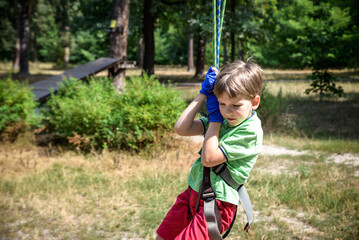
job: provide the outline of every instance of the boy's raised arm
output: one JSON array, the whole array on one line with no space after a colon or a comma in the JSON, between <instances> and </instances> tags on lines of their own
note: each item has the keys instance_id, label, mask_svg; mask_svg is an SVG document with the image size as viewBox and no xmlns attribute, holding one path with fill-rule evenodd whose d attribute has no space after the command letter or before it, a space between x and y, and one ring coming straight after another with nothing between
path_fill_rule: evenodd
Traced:
<instances>
[{"instance_id":1,"label":"boy's raised arm","mask_svg":"<svg viewBox=\"0 0 359 240\"><path fill-rule=\"evenodd\" d=\"M210 94L207 98L207 110L209 114L209 124L204 141L201 155L201 159L203 166L208 167L213 167L218 165L226 161L226 157L222 151L219 147L219 133L223 120L222 116L219 109L219 105L216 95Z\"/></svg>"},{"instance_id":2,"label":"boy's raised arm","mask_svg":"<svg viewBox=\"0 0 359 240\"><path fill-rule=\"evenodd\" d=\"M174 129L177 134L183 136L189 136L200 135L204 133L204 127L201 121L202 120L194 120L196 114L206 98L206 96L202 94L199 94L190 104L184 111L179 118L176 123Z\"/></svg>"},{"instance_id":3,"label":"boy's raised arm","mask_svg":"<svg viewBox=\"0 0 359 240\"><path fill-rule=\"evenodd\" d=\"M208 95L212 94L218 71L215 67L211 66L208 71L205 79L202 83L200 93L191 103L184 111L176 123L174 129L177 134L183 136L189 136L200 135L204 133L204 126L200 120L194 120L196 114L201 106Z\"/></svg>"}]
</instances>

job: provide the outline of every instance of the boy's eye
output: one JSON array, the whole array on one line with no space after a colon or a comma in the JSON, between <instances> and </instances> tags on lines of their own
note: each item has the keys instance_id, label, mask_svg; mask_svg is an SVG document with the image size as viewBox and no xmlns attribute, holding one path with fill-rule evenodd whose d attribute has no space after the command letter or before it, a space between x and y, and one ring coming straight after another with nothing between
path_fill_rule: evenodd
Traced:
<instances>
[{"instance_id":1,"label":"boy's eye","mask_svg":"<svg viewBox=\"0 0 359 240\"><path fill-rule=\"evenodd\" d=\"M240 105L232 105L237 108L242 106Z\"/></svg>"}]
</instances>

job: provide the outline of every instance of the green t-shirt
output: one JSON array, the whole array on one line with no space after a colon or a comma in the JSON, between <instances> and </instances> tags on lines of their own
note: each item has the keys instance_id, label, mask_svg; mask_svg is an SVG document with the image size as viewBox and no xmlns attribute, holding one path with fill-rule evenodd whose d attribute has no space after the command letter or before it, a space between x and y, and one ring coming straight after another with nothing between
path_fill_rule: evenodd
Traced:
<instances>
[{"instance_id":1,"label":"green t-shirt","mask_svg":"<svg viewBox=\"0 0 359 240\"><path fill-rule=\"evenodd\" d=\"M252 116L237 126L230 126L225 119L221 126L219 134L219 146L227 160L227 166L233 179L238 183L242 184L246 182L249 176L249 174L257 159L262 147L263 132L261 126L261 122L255 111ZM211 184L213 189L216 193L219 200L233 204L238 205L239 199L238 192L226 183L222 178L211 171ZM189 186L195 191L199 192L203 177L203 166L200 157L193 164L187 181ZM202 116L201 120L205 127L205 132L207 131L208 125L208 119Z\"/></svg>"}]
</instances>

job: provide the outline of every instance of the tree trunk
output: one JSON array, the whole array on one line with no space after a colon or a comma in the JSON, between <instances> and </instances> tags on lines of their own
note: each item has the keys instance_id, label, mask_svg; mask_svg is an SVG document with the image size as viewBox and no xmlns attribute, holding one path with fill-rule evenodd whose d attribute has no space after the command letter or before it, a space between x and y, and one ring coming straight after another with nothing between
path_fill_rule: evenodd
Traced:
<instances>
[{"instance_id":1,"label":"tree trunk","mask_svg":"<svg viewBox=\"0 0 359 240\"><path fill-rule=\"evenodd\" d=\"M16 31L16 42L14 46L13 45L12 58L12 70L18 71L19 70L20 56L20 4L16 4L13 6L17 9L13 12L15 13L13 19L13 25Z\"/></svg>"},{"instance_id":2,"label":"tree trunk","mask_svg":"<svg viewBox=\"0 0 359 240\"><path fill-rule=\"evenodd\" d=\"M195 77L203 77L204 74L203 74L205 62L205 55L206 41L206 37L205 35L201 35L199 36L198 37L197 51L196 70Z\"/></svg>"},{"instance_id":3,"label":"tree trunk","mask_svg":"<svg viewBox=\"0 0 359 240\"><path fill-rule=\"evenodd\" d=\"M59 0L59 4L56 8L56 23L60 25L59 31L59 35L61 51L59 54L57 61L62 65L58 67L65 67L68 65L70 58L70 47L71 41L70 36L71 38L70 30L69 21L70 23L68 12L68 8L71 3L67 0Z\"/></svg>"},{"instance_id":4,"label":"tree trunk","mask_svg":"<svg viewBox=\"0 0 359 240\"><path fill-rule=\"evenodd\" d=\"M154 59L155 55L154 36L154 21L155 17L151 11L152 7L152 0L145 0L144 5L143 31L145 47L144 58L143 70L149 75L155 74L154 73Z\"/></svg>"},{"instance_id":5,"label":"tree trunk","mask_svg":"<svg viewBox=\"0 0 359 240\"><path fill-rule=\"evenodd\" d=\"M124 63L127 59L127 38L129 18L129 0L113 0L112 21L116 21L115 28L112 28L110 34L110 57L115 58L121 58ZM113 70L114 84L119 91L124 88L125 69L121 69L115 66Z\"/></svg>"},{"instance_id":6,"label":"tree trunk","mask_svg":"<svg viewBox=\"0 0 359 240\"><path fill-rule=\"evenodd\" d=\"M238 58L239 60L243 60L243 48L244 46L243 41L240 41L240 47L238 51Z\"/></svg>"},{"instance_id":7,"label":"tree trunk","mask_svg":"<svg viewBox=\"0 0 359 240\"><path fill-rule=\"evenodd\" d=\"M70 27L67 25L65 25L63 34L62 39L63 37L63 45L64 51L63 60L65 68L69 63L70 57L70 50L71 40Z\"/></svg>"},{"instance_id":8,"label":"tree trunk","mask_svg":"<svg viewBox=\"0 0 359 240\"><path fill-rule=\"evenodd\" d=\"M37 61L37 48L38 50L37 41L37 37L38 29L37 22L34 22L33 34L32 43L33 43L32 46L33 46L32 53L32 59L33 63L36 63Z\"/></svg>"},{"instance_id":9,"label":"tree trunk","mask_svg":"<svg viewBox=\"0 0 359 240\"><path fill-rule=\"evenodd\" d=\"M68 9L69 1L67 0L62 0L63 4L63 9L62 14L63 18L62 25L62 42L64 50L63 60L65 68L68 64L70 59L70 47L71 41L70 37L71 37L70 31Z\"/></svg>"},{"instance_id":10,"label":"tree trunk","mask_svg":"<svg viewBox=\"0 0 359 240\"><path fill-rule=\"evenodd\" d=\"M226 34L223 34L223 54L224 52L223 57L223 65L227 65L228 61L228 57L227 46L227 38Z\"/></svg>"},{"instance_id":11,"label":"tree trunk","mask_svg":"<svg viewBox=\"0 0 359 240\"><path fill-rule=\"evenodd\" d=\"M64 49L64 57L63 59L65 68L68 64L70 59L70 48L69 46L65 46Z\"/></svg>"},{"instance_id":12,"label":"tree trunk","mask_svg":"<svg viewBox=\"0 0 359 240\"><path fill-rule=\"evenodd\" d=\"M12 68L15 70L19 70L20 58L20 38L19 34L20 30L19 28L19 24L17 24L18 26L17 33L16 44L14 50L13 63Z\"/></svg>"},{"instance_id":13,"label":"tree trunk","mask_svg":"<svg viewBox=\"0 0 359 240\"><path fill-rule=\"evenodd\" d=\"M144 59L143 52L143 37L140 35L138 38L138 68L141 69L143 68L143 63Z\"/></svg>"},{"instance_id":14,"label":"tree trunk","mask_svg":"<svg viewBox=\"0 0 359 240\"><path fill-rule=\"evenodd\" d=\"M231 61L232 63L235 59L235 33L232 29L230 33L231 45ZM236 0L232 0L231 3L231 11L233 17L235 14L236 4Z\"/></svg>"},{"instance_id":15,"label":"tree trunk","mask_svg":"<svg viewBox=\"0 0 359 240\"><path fill-rule=\"evenodd\" d=\"M232 63L235 59L235 33L233 32L231 32L231 61Z\"/></svg>"},{"instance_id":16,"label":"tree trunk","mask_svg":"<svg viewBox=\"0 0 359 240\"><path fill-rule=\"evenodd\" d=\"M188 57L187 61L188 67L188 72L194 72L194 66L193 49L193 33L189 33L188 36Z\"/></svg>"},{"instance_id":17,"label":"tree trunk","mask_svg":"<svg viewBox=\"0 0 359 240\"><path fill-rule=\"evenodd\" d=\"M31 20L32 24L32 28L33 28L31 36L33 36L29 39L31 39L31 46L30 44L32 55L32 62L35 63L37 62L38 54L37 56L38 47L37 43L38 29L38 2L39 1L35 0L31 3L33 4L32 11L32 16Z\"/></svg>"},{"instance_id":18,"label":"tree trunk","mask_svg":"<svg viewBox=\"0 0 359 240\"><path fill-rule=\"evenodd\" d=\"M31 9L30 1L25 0L21 0L23 1L20 1L21 6L20 15L20 70L19 74L29 74L29 45L30 29L29 25L30 21L30 17Z\"/></svg>"}]
</instances>

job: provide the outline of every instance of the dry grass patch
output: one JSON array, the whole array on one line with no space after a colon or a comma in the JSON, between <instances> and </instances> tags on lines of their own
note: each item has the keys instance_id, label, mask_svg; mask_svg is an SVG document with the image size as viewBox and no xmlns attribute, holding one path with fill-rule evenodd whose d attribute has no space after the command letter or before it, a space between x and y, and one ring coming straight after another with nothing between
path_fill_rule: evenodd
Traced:
<instances>
[{"instance_id":1,"label":"dry grass patch","mask_svg":"<svg viewBox=\"0 0 359 240\"><path fill-rule=\"evenodd\" d=\"M311 215L300 211L296 211L291 209L284 205L273 205L266 209L263 209L263 211L255 211L255 218L257 221L258 226L262 224L268 227L267 228L268 232L272 232L276 234L280 233L280 229L283 228L290 232L294 239L319 239L324 238L325 234L321 231L312 225L308 220L314 217L319 219L323 219L327 216L323 215Z\"/></svg>"},{"instance_id":2,"label":"dry grass patch","mask_svg":"<svg viewBox=\"0 0 359 240\"><path fill-rule=\"evenodd\" d=\"M139 154L131 154L124 152L111 152L105 151L100 154L95 152L85 155L70 151L54 151L48 156L40 157L36 168L23 166L19 169L8 161L1 166L14 173L0 176L0 212L3 217L0 221L0 237L26 239L154 239L156 229L178 194L186 188L186 181L191 164L198 156L201 141L191 141L176 139L169 144L161 147L148 148ZM242 229L245 224L245 214L239 209L239 216L229 239L324 239L331 236L347 238L356 235L354 228L359 221L353 219L357 211L355 201L358 185L350 176L350 170L346 165L331 163L327 163L328 154L312 156L307 154L298 156L282 155L264 155L259 158L247 185L255 211L255 221L248 235ZM9 151L9 155L25 157L9 147L1 148L2 153ZM35 155L42 148L35 147L24 152ZM282 170L273 174L272 171L283 166Z\"/></svg>"},{"instance_id":3,"label":"dry grass patch","mask_svg":"<svg viewBox=\"0 0 359 240\"><path fill-rule=\"evenodd\" d=\"M176 140L172 143L180 148L176 148L168 145L162 148L156 147L147 150L139 154L131 154L124 152L111 152L105 151L100 154L95 152L85 155L70 151L54 151L50 154L46 155L47 150L35 146L25 149L21 153L16 151L16 147L3 145L0 149L2 153L7 153L6 157L1 158L2 171L7 173L0 176L0 214L5 217L0 220L0 237L26 239L33 239L34 235L40 239L72 239L76 238L81 239L121 239L125 236L129 238L153 238L156 228L179 192L185 188L186 178L192 162L199 155L195 153L200 149L186 141ZM21 165L21 159L31 159L36 158L36 164Z\"/></svg>"}]
</instances>

